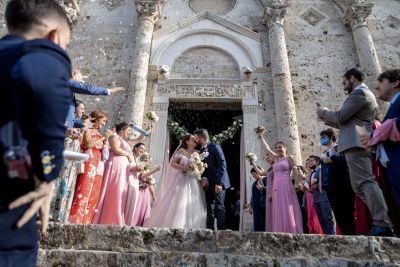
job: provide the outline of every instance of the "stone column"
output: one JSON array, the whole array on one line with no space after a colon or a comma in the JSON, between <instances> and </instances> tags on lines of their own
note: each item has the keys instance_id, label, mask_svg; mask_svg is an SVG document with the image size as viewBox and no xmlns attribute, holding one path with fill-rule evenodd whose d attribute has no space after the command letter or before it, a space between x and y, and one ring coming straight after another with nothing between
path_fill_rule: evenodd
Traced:
<instances>
[{"instance_id":1,"label":"stone column","mask_svg":"<svg viewBox=\"0 0 400 267\"><path fill-rule=\"evenodd\" d=\"M151 109L156 112L159 117L159 121L158 121L153 129L151 134L150 149L150 153L152 156L152 161L153 165L159 164L163 167L165 153L168 153L169 148L165 149L165 144L167 132L167 126L168 110L169 102L168 98L154 97L152 107ZM154 178L158 181L162 172L155 173ZM157 84L154 84L154 90L157 91Z\"/></svg>"},{"instance_id":2,"label":"stone column","mask_svg":"<svg viewBox=\"0 0 400 267\"><path fill-rule=\"evenodd\" d=\"M147 86L148 69L150 56L152 39L155 22L158 20L160 13L160 4L158 0L152 1L148 1L136 0L136 9L138 13L138 20L135 49L132 74L130 85L131 91L129 95L129 119L135 122L139 125L142 125L144 110Z\"/></svg>"},{"instance_id":3,"label":"stone column","mask_svg":"<svg viewBox=\"0 0 400 267\"><path fill-rule=\"evenodd\" d=\"M359 63L360 66L366 76L367 83L372 87L372 82L376 81L377 76L381 73L381 69L379 61L371 34L366 22L367 17L372 13L373 4L355 4L348 7L347 11L344 17L345 24L349 25L352 29L354 42Z\"/></svg>"},{"instance_id":4,"label":"stone column","mask_svg":"<svg viewBox=\"0 0 400 267\"><path fill-rule=\"evenodd\" d=\"M256 154L259 159L261 159L260 152L260 144L255 132L254 133L254 129L258 124L258 105L257 100L253 99L242 99L243 121L243 132L245 137L244 142L244 154L240 156L245 158L245 154L251 152ZM252 185L254 181L250 177L250 171L252 167L246 162L245 167L245 190L246 198L242 202L249 204L251 200L252 191ZM244 211L242 221L243 219L243 231L251 231L253 227L253 217L248 211Z\"/></svg>"},{"instance_id":5,"label":"stone column","mask_svg":"<svg viewBox=\"0 0 400 267\"><path fill-rule=\"evenodd\" d=\"M266 7L266 16L265 16L269 29L269 41L273 81L274 93L275 107L277 119L277 131L278 141L284 141L288 146L288 153L294 155L297 163L301 164L301 153L294 100L292 88L291 76L286 46L285 34L283 20L287 13L287 6L280 3L275 3Z\"/></svg>"}]
</instances>

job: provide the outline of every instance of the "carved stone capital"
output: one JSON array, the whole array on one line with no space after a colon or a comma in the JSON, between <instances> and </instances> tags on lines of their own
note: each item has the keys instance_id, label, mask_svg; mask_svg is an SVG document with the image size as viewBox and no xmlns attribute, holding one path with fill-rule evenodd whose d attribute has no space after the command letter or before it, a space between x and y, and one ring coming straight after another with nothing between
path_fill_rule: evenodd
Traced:
<instances>
[{"instance_id":1,"label":"carved stone capital","mask_svg":"<svg viewBox=\"0 0 400 267\"><path fill-rule=\"evenodd\" d=\"M149 19L153 21L153 24L157 22L161 15L161 9L162 5L167 1L165 0L137 0L135 1L136 9L137 13L138 11L139 19Z\"/></svg>"},{"instance_id":2,"label":"carved stone capital","mask_svg":"<svg viewBox=\"0 0 400 267\"><path fill-rule=\"evenodd\" d=\"M269 26L273 25L274 24L278 24L283 25L283 21L286 15L287 15L288 9L287 5L280 3L275 3L273 4L267 5L265 9L265 19Z\"/></svg>"},{"instance_id":3,"label":"carved stone capital","mask_svg":"<svg viewBox=\"0 0 400 267\"><path fill-rule=\"evenodd\" d=\"M355 28L366 25L366 19L371 15L374 4L370 3L363 3L359 4L356 4L349 6L344 16L344 23L354 29Z\"/></svg>"}]
</instances>

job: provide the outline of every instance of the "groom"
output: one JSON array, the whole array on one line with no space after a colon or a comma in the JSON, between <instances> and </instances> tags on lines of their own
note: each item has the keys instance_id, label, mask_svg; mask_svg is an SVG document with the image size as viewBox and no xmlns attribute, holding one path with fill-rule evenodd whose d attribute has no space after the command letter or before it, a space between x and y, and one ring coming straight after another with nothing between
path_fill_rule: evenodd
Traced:
<instances>
[{"instance_id":1,"label":"groom","mask_svg":"<svg viewBox=\"0 0 400 267\"><path fill-rule=\"evenodd\" d=\"M200 153L207 151L209 154L204 161L208 166L202 176L204 178L208 178L208 186L205 186L205 190L207 206L207 228L214 230L214 226L215 218L217 221L217 230L225 230L225 208L224 204L225 196L225 190L230 187L230 183L227 171L227 168L224 154L220 146L209 141L209 135L207 129L197 129L194 133L196 143L201 146Z\"/></svg>"}]
</instances>

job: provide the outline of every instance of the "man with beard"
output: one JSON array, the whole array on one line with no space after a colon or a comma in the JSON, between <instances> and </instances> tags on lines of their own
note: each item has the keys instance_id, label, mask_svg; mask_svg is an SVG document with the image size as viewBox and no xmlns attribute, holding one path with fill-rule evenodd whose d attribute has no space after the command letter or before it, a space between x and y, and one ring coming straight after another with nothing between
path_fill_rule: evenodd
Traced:
<instances>
[{"instance_id":1,"label":"man with beard","mask_svg":"<svg viewBox=\"0 0 400 267\"><path fill-rule=\"evenodd\" d=\"M330 111L326 108L318 108L317 113L318 117L328 125L340 129L340 136L338 144L338 153L344 153L348 166L352 187L356 194L360 197L370 210L372 217L374 226L367 235L374 236L393 236L394 234L388 214L388 209L381 190L372 171L372 163L370 154L363 146L360 141L360 136L366 132L372 132L372 123L377 112L378 106L374 95L364 83L364 74L356 68L347 71L343 77L343 82L344 90L348 92L348 96L341 108L337 111Z\"/></svg>"}]
</instances>

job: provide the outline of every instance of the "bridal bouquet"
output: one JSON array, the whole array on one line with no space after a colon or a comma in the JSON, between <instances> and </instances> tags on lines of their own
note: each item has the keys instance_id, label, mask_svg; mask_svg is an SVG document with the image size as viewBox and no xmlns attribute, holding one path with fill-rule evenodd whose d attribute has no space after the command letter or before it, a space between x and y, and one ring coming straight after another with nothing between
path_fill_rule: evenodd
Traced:
<instances>
[{"instance_id":1,"label":"bridal bouquet","mask_svg":"<svg viewBox=\"0 0 400 267\"><path fill-rule=\"evenodd\" d=\"M146 116L149 121L155 123L153 122L158 122L159 118L157 114L153 111L150 111L146 113Z\"/></svg>"},{"instance_id":2,"label":"bridal bouquet","mask_svg":"<svg viewBox=\"0 0 400 267\"><path fill-rule=\"evenodd\" d=\"M255 128L254 131L258 134L264 135L266 132L266 128L262 126L259 126Z\"/></svg>"},{"instance_id":3,"label":"bridal bouquet","mask_svg":"<svg viewBox=\"0 0 400 267\"><path fill-rule=\"evenodd\" d=\"M249 163L255 162L257 161L257 157L255 153L254 153L248 152L250 153L247 153L245 157L251 162Z\"/></svg>"},{"instance_id":4,"label":"bridal bouquet","mask_svg":"<svg viewBox=\"0 0 400 267\"><path fill-rule=\"evenodd\" d=\"M191 155L190 162L189 167L190 165L190 170L185 174L189 176L189 177L194 178L200 181L201 181L201 176L207 167L207 164L202 161L210 154L206 151L200 154L196 152L195 152Z\"/></svg>"}]
</instances>

